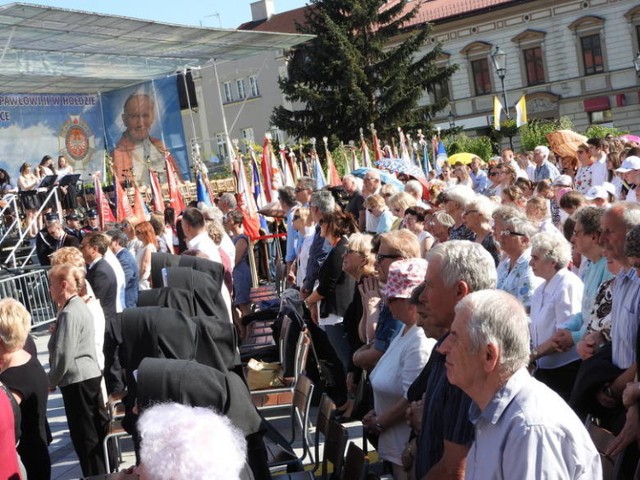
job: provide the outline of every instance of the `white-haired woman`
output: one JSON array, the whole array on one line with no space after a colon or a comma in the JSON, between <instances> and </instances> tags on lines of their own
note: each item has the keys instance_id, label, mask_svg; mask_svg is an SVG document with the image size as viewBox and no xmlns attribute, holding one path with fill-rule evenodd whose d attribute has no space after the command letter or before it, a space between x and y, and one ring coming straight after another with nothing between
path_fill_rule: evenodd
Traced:
<instances>
[{"instance_id":1,"label":"white-haired woman","mask_svg":"<svg viewBox=\"0 0 640 480\"><path fill-rule=\"evenodd\" d=\"M454 226L450 229L449 236L449 240L467 240L474 241L477 235L465 225L463 216L468 204L475 194L471 188L460 185L448 188L444 193L444 203L445 210L454 220Z\"/></svg>"},{"instance_id":2,"label":"white-haired woman","mask_svg":"<svg viewBox=\"0 0 640 480\"><path fill-rule=\"evenodd\" d=\"M492 215L497 206L494 202L487 197L480 195L475 195L472 200L468 203L463 215L464 223L476 236L475 241L480 244L491 254L495 261L496 267L500 261L500 249L498 244L493 235L493 231L491 225Z\"/></svg>"},{"instance_id":3,"label":"white-haired woman","mask_svg":"<svg viewBox=\"0 0 640 480\"><path fill-rule=\"evenodd\" d=\"M102 452L102 443L106 421L106 414L101 410L104 405L100 385L102 375L97 362L92 315L85 302L79 295L79 284L84 278L84 273L79 268L69 265L59 265L51 268L49 272L51 298L60 308L56 322L56 327L48 343L50 368L49 381L51 387L59 386L62 394L71 438L81 466L83 476L102 475L106 473L104 458Z\"/></svg>"},{"instance_id":4,"label":"white-haired woman","mask_svg":"<svg viewBox=\"0 0 640 480\"><path fill-rule=\"evenodd\" d=\"M530 359L537 362L536 378L544 383L565 399L569 398L580 363L579 356L575 346L566 351L561 351L554 338L557 330L581 310L583 291L583 281L567 268L571 258L571 245L560 233L542 232L532 237L531 265L535 275L545 280L535 291L531 301L531 332L533 348Z\"/></svg>"}]
</instances>

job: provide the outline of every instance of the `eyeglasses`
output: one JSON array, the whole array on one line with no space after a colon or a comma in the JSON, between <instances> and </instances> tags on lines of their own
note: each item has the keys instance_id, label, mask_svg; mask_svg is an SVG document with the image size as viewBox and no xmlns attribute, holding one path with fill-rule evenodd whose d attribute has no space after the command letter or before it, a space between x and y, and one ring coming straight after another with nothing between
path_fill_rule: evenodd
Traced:
<instances>
[{"instance_id":1,"label":"eyeglasses","mask_svg":"<svg viewBox=\"0 0 640 480\"><path fill-rule=\"evenodd\" d=\"M478 213L478 211L476 210L466 210L468 211L464 211L464 215L468 215L474 213Z\"/></svg>"},{"instance_id":2,"label":"eyeglasses","mask_svg":"<svg viewBox=\"0 0 640 480\"><path fill-rule=\"evenodd\" d=\"M353 253L357 254L361 256L365 256L365 254L356 250L351 249L347 249L344 253L343 255L346 256L352 253Z\"/></svg>"},{"instance_id":3,"label":"eyeglasses","mask_svg":"<svg viewBox=\"0 0 640 480\"><path fill-rule=\"evenodd\" d=\"M298 187L294 189L295 193L299 193L307 190L311 190L310 189L302 187Z\"/></svg>"},{"instance_id":4,"label":"eyeglasses","mask_svg":"<svg viewBox=\"0 0 640 480\"><path fill-rule=\"evenodd\" d=\"M393 196L394 195L390 193L387 193L383 194L384 199L385 198L389 198Z\"/></svg>"},{"instance_id":5,"label":"eyeglasses","mask_svg":"<svg viewBox=\"0 0 640 480\"><path fill-rule=\"evenodd\" d=\"M499 234L502 236L520 236L524 237L527 235L525 234L520 232L516 232L508 230L504 230Z\"/></svg>"},{"instance_id":6,"label":"eyeglasses","mask_svg":"<svg viewBox=\"0 0 640 480\"><path fill-rule=\"evenodd\" d=\"M388 254L377 254L376 257L377 262L380 262L385 259L395 259L402 258L402 256L401 255L393 254L392 255Z\"/></svg>"},{"instance_id":7,"label":"eyeglasses","mask_svg":"<svg viewBox=\"0 0 640 480\"><path fill-rule=\"evenodd\" d=\"M302 218L299 216L294 216L293 218L294 222L295 220L299 220Z\"/></svg>"},{"instance_id":8,"label":"eyeglasses","mask_svg":"<svg viewBox=\"0 0 640 480\"><path fill-rule=\"evenodd\" d=\"M381 181L377 178L369 177L365 177L364 180L367 181L365 180L374 181Z\"/></svg>"},{"instance_id":9,"label":"eyeglasses","mask_svg":"<svg viewBox=\"0 0 640 480\"><path fill-rule=\"evenodd\" d=\"M583 234L585 232L582 230L574 229L573 234L574 235L576 236L579 235Z\"/></svg>"},{"instance_id":10,"label":"eyeglasses","mask_svg":"<svg viewBox=\"0 0 640 480\"><path fill-rule=\"evenodd\" d=\"M135 234L140 235L138 234L142 234L142 231L140 230L135 230Z\"/></svg>"},{"instance_id":11,"label":"eyeglasses","mask_svg":"<svg viewBox=\"0 0 640 480\"><path fill-rule=\"evenodd\" d=\"M488 176L495 176L499 174L501 172L490 172L489 171Z\"/></svg>"}]
</instances>

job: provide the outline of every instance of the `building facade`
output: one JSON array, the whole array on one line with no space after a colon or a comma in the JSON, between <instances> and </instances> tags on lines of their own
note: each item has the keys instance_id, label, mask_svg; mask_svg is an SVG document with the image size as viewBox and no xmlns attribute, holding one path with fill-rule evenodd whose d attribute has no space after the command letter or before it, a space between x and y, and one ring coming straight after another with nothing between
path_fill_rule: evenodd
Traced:
<instances>
[{"instance_id":1,"label":"building facade","mask_svg":"<svg viewBox=\"0 0 640 480\"><path fill-rule=\"evenodd\" d=\"M422 102L429 103L436 96L447 96L451 104L433 120L437 127L449 128L448 112L454 113L456 125L471 135L487 134L493 119L493 99L496 95L502 100L501 82L489 55L498 47L507 54L505 84L510 112L515 117L515 103L525 94L529 118L553 119L565 116L571 119L576 129L583 130L592 124L604 124L637 133L640 116L640 77L632 62L640 50L640 5L634 0L428 0L423 2L411 28L420 28L426 21L433 24L432 39L424 48L428 50L433 42L442 42L444 54L439 60L442 64L458 64L458 70L447 83L436 87L433 92L425 92ZM286 132L276 132L269 121L273 107L287 103L278 87L278 77L286 74L287 52L281 50L217 66L217 79L212 68L203 68L195 86L202 104L207 105L194 116L200 130L206 132L200 140L206 155L225 156L227 150L222 119L224 113L230 138L260 143L266 131L271 132L283 143L289 143ZM262 0L252 5L253 20L238 28L295 34L295 22L303 22L306 7L274 15L271 0ZM407 8L413 8L416 2L409 2Z\"/></svg>"}]
</instances>

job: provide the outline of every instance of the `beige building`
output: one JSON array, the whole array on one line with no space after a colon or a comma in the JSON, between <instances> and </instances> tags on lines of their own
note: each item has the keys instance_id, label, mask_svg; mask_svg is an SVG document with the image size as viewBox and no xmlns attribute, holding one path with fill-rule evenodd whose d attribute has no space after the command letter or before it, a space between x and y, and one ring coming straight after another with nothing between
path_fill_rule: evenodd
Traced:
<instances>
[{"instance_id":1,"label":"beige building","mask_svg":"<svg viewBox=\"0 0 640 480\"><path fill-rule=\"evenodd\" d=\"M529 119L569 117L577 129L584 129L591 124L610 125L636 133L640 132L640 74L634 67L634 60L640 50L640 5L634 0L430 0L422 3L413 24L434 23L432 42L442 42L444 54L440 60L444 64L458 64L459 68L448 83L425 95L423 101L428 103L434 95L447 95L452 103L434 119L437 126L449 128L449 111L455 115L455 123L470 134L486 134L492 121L494 94L502 100L501 82L490 55L498 46L506 55L506 73L504 79L511 116L515 116L515 103L526 94ZM203 68L196 84L207 108L200 110L197 116L211 136L203 141L205 151L224 155L224 133L217 88L220 92L230 138L255 139L259 144L266 131L273 131L269 119L274 106L286 103L277 85L278 76L286 74L286 51L219 65L217 82L211 68ZM253 21L240 25L239 29L295 33L294 21L303 22L305 8L273 15L273 0L262 0L252 4ZM284 143L288 140L285 132L275 132ZM408 8L412 8L416 2L409 2Z\"/></svg>"}]
</instances>

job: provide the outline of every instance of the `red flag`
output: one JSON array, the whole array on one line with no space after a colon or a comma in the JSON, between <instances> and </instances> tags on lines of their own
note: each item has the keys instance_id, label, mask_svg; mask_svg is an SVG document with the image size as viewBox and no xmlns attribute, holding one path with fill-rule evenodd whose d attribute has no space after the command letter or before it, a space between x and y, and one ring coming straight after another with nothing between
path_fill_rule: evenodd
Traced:
<instances>
[{"instance_id":1,"label":"red flag","mask_svg":"<svg viewBox=\"0 0 640 480\"><path fill-rule=\"evenodd\" d=\"M116 190L117 198L116 213L117 221L122 222L129 218L133 217L133 210L130 204L128 197L114 171Z\"/></svg>"},{"instance_id":2,"label":"red flag","mask_svg":"<svg viewBox=\"0 0 640 480\"><path fill-rule=\"evenodd\" d=\"M336 167L330 151L329 150L325 141L325 151L327 162L327 177L329 185L334 186L341 186L341 179Z\"/></svg>"},{"instance_id":3,"label":"red flag","mask_svg":"<svg viewBox=\"0 0 640 480\"><path fill-rule=\"evenodd\" d=\"M176 213L184 211L186 207L185 206L184 200L178 186L177 176L172 164L168 155L165 155L165 165L167 178L167 182L169 191L170 202Z\"/></svg>"},{"instance_id":4,"label":"red flag","mask_svg":"<svg viewBox=\"0 0 640 480\"><path fill-rule=\"evenodd\" d=\"M238 156L235 165L234 171L236 178L237 192L236 196L237 200L237 207L243 214L243 224L246 235L253 239L260 236L259 230L260 226L259 217L257 211L257 207L251 191L249 190L246 179L246 174L242 157Z\"/></svg>"},{"instance_id":5,"label":"red flag","mask_svg":"<svg viewBox=\"0 0 640 480\"><path fill-rule=\"evenodd\" d=\"M261 163L261 169L263 177L263 184L264 192L267 202L271 202L276 199L277 195L272 195L272 174L271 163L272 165L270 142L269 138L265 136L263 144L263 149Z\"/></svg>"},{"instance_id":6,"label":"red flag","mask_svg":"<svg viewBox=\"0 0 640 480\"><path fill-rule=\"evenodd\" d=\"M164 212L164 204L161 186L158 177L157 172L149 169L150 177L150 185L151 189L152 203L154 211Z\"/></svg>"},{"instance_id":7,"label":"red flag","mask_svg":"<svg viewBox=\"0 0 640 480\"><path fill-rule=\"evenodd\" d=\"M116 221L110 208L109 203L107 199L102 190L101 183L99 178L100 174L98 173L94 175L94 182L95 196L97 205L99 222L101 230L104 230L106 223L115 223Z\"/></svg>"},{"instance_id":8,"label":"red flag","mask_svg":"<svg viewBox=\"0 0 640 480\"><path fill-rule=\"evenodd\" d=\"M382 159L383 155L377 135L375 130L373 130L373 141L374 159L376 162Z\"/></svg>"},{"instance_id":9,"label":"red flag","mask_svg":"<svg viewBox=\"0 0 640 480\"><path fill-rule=\"evenodd\" d=\"M148 212L146 208L140 191L138 187L136 181L133 182L134 188L134 200L133 209L135 217L141 220L143 219L147 220L149 217Z\"/></svg>"}]
</instances>

